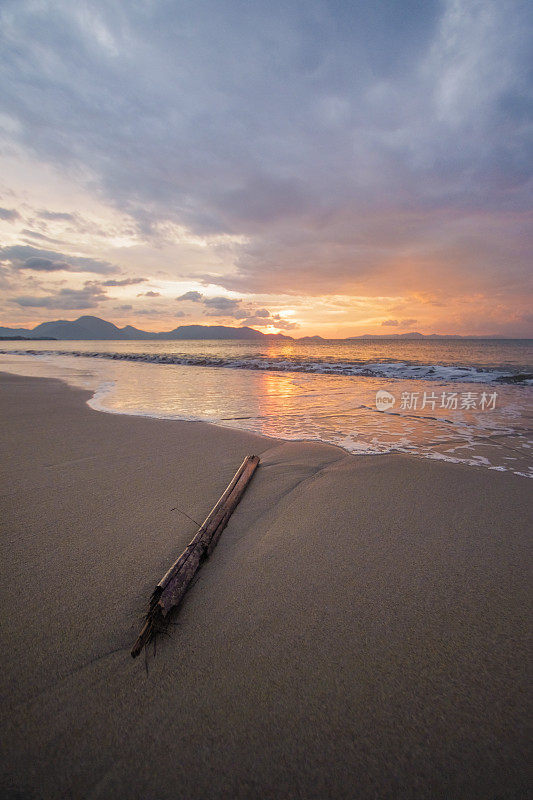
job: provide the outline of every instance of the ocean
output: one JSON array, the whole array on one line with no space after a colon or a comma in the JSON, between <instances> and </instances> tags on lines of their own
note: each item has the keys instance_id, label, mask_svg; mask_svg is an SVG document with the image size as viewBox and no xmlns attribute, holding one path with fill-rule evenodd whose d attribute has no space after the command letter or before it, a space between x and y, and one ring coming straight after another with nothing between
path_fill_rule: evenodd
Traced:
<instances>
[{"instance_id":1,"label":"ocean","mask_svg":"<svg viewBox=\"0 0 533 800\"><path fill-rule=\"evenodd\" d=\"M371 455L394 452L454 462L533 477L533 340L371 340L307 342L169 341L0 342L0 370L26 375L60 378L71 385L92 391L91 406L102 411L177 419L200 420L288 440L316 440L336 445L351 453Z\"/></svg>"}]
</instances>

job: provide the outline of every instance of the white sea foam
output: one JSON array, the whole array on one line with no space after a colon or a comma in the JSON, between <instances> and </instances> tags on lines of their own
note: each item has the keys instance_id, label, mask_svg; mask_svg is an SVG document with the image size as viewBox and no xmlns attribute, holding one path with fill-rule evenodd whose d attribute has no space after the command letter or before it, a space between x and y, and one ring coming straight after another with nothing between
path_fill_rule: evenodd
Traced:
<instances>
[{"instance_id":1,"label":"white sea foam","mask_svg":"<svg viewBox=\"0 0 533 800\"><path fill-rule=\"evenodd\" d=\"M93 347L65 349L38 348L24 349L11 347L0 359L0 368L25 374L55 377L92 392L90 407L110 413L207 422L286 440L322 441L359 455L377 455L391 452L532 476L531 459L533 391L525 384L500 383L501 376L517 374L515 363L511 369L470 367L421 365L398 359L367 360L365 364L350 363L350 372L345 371L347 360L312 361L305 361L246 352L238 358L226 351L205 355L199 343L188 348L197 352L167 352L161 342L146 353L141 343L134 343L138 352L131 352L129 342L121 345L125 350ZM399 398L405 393L437 393L438 397L453 391L460 393L498 392L496 408L484 411L442 407L403 409ZM376 409L376 391L384 389L397 399L394 407L382 412ZM334 365L335 372L325 371Z\"/></svg>"},{"instance_id":2,"label":"white sea foam","mask_svg":"<svg viewBox=\"0 0 533 800\"><path fill-rule=\"evenodd\" d=\"M41 356L65 356L139 362L163 365L177 365L276 372L286 372L393 379L410 380L443 381L458 383L477 383L510 382L533 386L533 375L509 370L468 365L446 365L435 363L422 364L403 361L358 361L305 359L301 357L275 357L259 356L233 357L202 355L192 355L181 353L128 352L99 350L28 349L1 349L0 354L9 354Z\"/></svg>"}]
</instances>

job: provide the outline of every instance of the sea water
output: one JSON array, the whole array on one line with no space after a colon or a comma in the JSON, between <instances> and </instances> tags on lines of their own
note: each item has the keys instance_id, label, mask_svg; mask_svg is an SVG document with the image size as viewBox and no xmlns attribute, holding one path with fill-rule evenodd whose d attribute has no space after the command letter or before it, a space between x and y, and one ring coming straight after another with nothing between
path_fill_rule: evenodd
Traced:
<instances>
[{"instance_id":1,"label":"sea water","mask_svg":"<svg viewBox=\"0 0 533 800\"><path fill-rule=\"evenodd\" d=\"M0 370L31 376L55 377L92 392L91 407L109 412L177 419L200 420L288 440L315 440L333 444L358 454L404 453L533 476L533 340L430 340L373 340L305 342L171 341L0 342Z\"/></svg>"}]
</instances>

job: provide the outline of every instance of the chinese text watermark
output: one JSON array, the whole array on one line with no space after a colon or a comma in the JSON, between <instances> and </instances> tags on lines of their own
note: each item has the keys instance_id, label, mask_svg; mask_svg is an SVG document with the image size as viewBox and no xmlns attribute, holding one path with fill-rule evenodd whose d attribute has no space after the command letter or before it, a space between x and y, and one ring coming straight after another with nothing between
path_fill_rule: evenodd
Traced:
<instances>
[{"instance_id":1,"label":"chinese text watermark","mask_svg":"<svg viewBox=\"0 0 533 800\"><path fill-rule=\"evenodd\" d=\"M409 392L401 392L397 408L402 411L412 411L428 409L465 410L484 411L495 410L497 401L497 392L474 392L470 391L460 392L441 391L437 392ZM378 390L376 394L376 408L381 411L386 411L396 406L396 397L391 393L384 390Z\"/></svg>"}]
</instances>

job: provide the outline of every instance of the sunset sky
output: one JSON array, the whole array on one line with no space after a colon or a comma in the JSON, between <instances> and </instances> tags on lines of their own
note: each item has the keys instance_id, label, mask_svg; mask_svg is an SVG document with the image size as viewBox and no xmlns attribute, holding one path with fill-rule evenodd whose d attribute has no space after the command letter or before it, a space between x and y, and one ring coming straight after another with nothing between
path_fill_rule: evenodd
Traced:
<instances>
[{"instance_id":1,"label":"sunset sky","mask_svg":"<svg viewBox=\"0 0 533 800\"><path fill-rule=\"evenodd\" d=\"M406 332L533 336L531 277L531 3L514 0L351 0L190 0L92 0L3 0L0 6L0 325L18 327L88 314L154 331L191 323L249 325L265 331L329 337Z\"/></svg>"}]
</instances>

